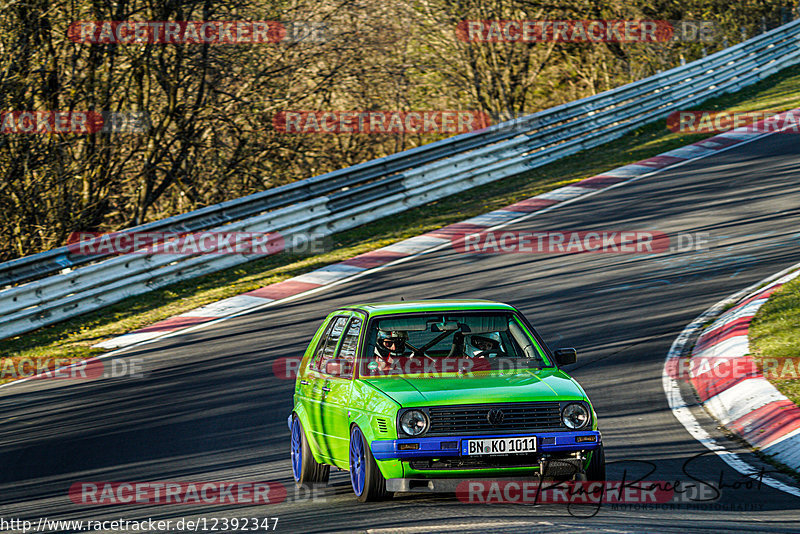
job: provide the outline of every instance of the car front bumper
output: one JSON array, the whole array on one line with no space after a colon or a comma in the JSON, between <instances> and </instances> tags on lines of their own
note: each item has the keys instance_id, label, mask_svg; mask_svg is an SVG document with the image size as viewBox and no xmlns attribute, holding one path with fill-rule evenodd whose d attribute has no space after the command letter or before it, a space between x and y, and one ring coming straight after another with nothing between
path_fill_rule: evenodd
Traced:
<instances>
[{"instance_id":1,"label":"car front bumper","mask_svg":"<svg viewBox=\"0 0 800 534\"><path fill-rule=\"evenodd\" d=\"M431 437L409 438L391 440L376 440L371 442L371 450L376 460L398 459L402 460L466 456L467 441L471 439L514 438L526 436L536 436L536 454L563 453L579 451L591 451L597 448L602 444L600 431L592 430L560 432L532 432L528 434L465 435Z\"/></svg>"},{"instance_id":2,"label":"car front bumper","mask_svg":"<svg viewBox=\"0 0 800 534\"><path fill-rule=\"evenodd\" d=\"M465 489L465 484L481 480L474 477L470 478L441 478L424 479L406 478L391 478L386 480L386 490L389 492L409 492L432 493L456 493ZM537 477L530 477L522 479L509 479L520 483L529 482L538 482L541 480Z\"/></svg>"}]
</instances>

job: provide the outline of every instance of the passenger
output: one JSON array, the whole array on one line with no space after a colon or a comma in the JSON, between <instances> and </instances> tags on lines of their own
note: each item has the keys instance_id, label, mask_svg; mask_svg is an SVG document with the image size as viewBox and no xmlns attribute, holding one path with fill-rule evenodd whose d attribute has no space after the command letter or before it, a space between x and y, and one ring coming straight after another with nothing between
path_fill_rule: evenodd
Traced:
<instances>
[{"instance_id":1,"label":"passenger","mask_svg":"<svg viewBox=\"0 0 800 534\"><path fill-rule=\"evenodd\" d=\"M496 357L501 353L499 341L482 335L473 335L468 336L468 341L467 346L471 348L471 357L475 358Z\"/></svg>"}]
</instances>

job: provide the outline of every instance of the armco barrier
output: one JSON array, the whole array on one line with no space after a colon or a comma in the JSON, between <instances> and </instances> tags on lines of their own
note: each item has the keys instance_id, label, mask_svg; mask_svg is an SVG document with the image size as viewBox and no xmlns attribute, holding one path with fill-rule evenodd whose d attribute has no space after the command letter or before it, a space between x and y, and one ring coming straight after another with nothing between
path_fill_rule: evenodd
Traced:
<instances>
[{"instance_id":1,"label":"armco barrier","mask_svg":"<svg viewBox=\"0 0 800 534\"><path fill-rule=\"evenodd\" d=\"M634 163L605 171L599 175L525 199L492 211L343 260L291 278L193 309L125 334L103 340L93 346L97 348L115 349L134 345L173 335L266 306L281 303L369 273L376 269L451 245L466 233L483 232L499 225L508 225L533 216L539 211L552 209L565 202L570 202L611 187L615 187L692 160L712 156L759 138L764 134L745 126ZM281 362L275 374L289 379L287 362ZM799 113L799 108L788 113Z\"/></svg>"},{"instance_id":2,"label":"armco barrier","mask_svg":"<svg viewBox=\"0 0 800 534\"><path fill-rule=\"evenodd\" d=\"M130 232L186 232L207 229L218 231L280 232L286 237L301 232L329 234L351 228L463 190L526 171L617 138L642 125L718 94L735 91L800 61L800 21L796 21L686 65L625 86L511 121L291 184L126 230ZM79 256L65 247L0 264L0 286L10 286L0 292L0 339L19 334L182 280L230 267L253 259L243 255L211 255L183 256L137 254L117 257Z\"/></svg>"}]
</instances>

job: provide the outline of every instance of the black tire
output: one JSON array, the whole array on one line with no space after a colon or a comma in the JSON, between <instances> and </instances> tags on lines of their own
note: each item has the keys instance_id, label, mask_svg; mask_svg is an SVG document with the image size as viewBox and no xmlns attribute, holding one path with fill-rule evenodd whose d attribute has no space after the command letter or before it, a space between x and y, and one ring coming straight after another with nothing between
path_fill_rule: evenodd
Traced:
<instances>
[{"instance_id":1,"label":"black tire","mask_svg":"<svg viewBox=\"0 0 800 534\"><path fill-rule=\"evenodd\" d=\"M586 471L586 476L589 481L606 481L606 473L604 449L602 443L598 448L593 451L589 464Z\"/></svg>"},{"instance_id":2,"label":"black tire","mask_svg":"<svg viewBox=\"0 0 800 534\"><path fill-rule=\"evenodd\" d=\"M328 483L330 471L330 465L318 463L313 457L302 424L296 414L293 419L292 438L292 448L293 476L297 486L323 486ZM295 447L294 435L295 429L294 425L296 425L300 435L300 439L299 448L300 452L299 465L295 465L295 455L297 451Z\"/></svg>"},{"instance_id":3,"label":"black tire","mask_svg":"<svg viewBox=\"0 0 800 534\"><path fill-rule=\"evenodd\" d=\"M363 435L358 427L354 426L351 430L350 464L351 480L351 484L359 502L373 502L383 500L388 497L386 490L386 480L380 471L368 445ZM361 472L364 478L363 489L359 495L357 485L354 474L359 468L360 465ZM363 465L354 461L354 454L358 454L357 450L364 454L361 458ZM353 447L352 439L358 439L361 443L361 448Z\"/></svg>"}]
</instances>

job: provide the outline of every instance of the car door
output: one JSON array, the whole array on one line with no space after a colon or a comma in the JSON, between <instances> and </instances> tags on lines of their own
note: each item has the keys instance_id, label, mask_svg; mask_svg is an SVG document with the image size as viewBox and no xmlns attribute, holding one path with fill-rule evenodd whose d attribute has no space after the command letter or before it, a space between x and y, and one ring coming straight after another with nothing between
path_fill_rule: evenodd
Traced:
<instances>
[{"instance_id":1,"label":"car door","mask_svg":"<svg viewBox=\"0 0 800 534\"><path fill-rule=\"evenodd\" d=\"M330 321L325 333L318 344L314 356L310 359L300 387L305 388L306 408L309 418L310 428L306 435L314 440L323 456L330 459L332 450L330 442L331 436L335 433L333 428L329 428L330 423L323 415L323 406L328 387L325 383L327 377L320 372L322 362L333 359L350 316L350 312L343 312L335 315Z\"/></svg>"},{"instance_id":2,"label":"car door","mask_svg":"<svg viewBox=\"0 0 800 534\"><path fill-rule=\"evenodd\" d=\"M320 364L320 372L323 376L322 393L322 417L324 421L324 427L328 433L326 439L332 458L346 464L349 456L350 401L353 373L358 345L362 330L363 319L359 314L354 314L349 321L334 357L327 360L323 359Z\"/></svg>"}]
</instances>

